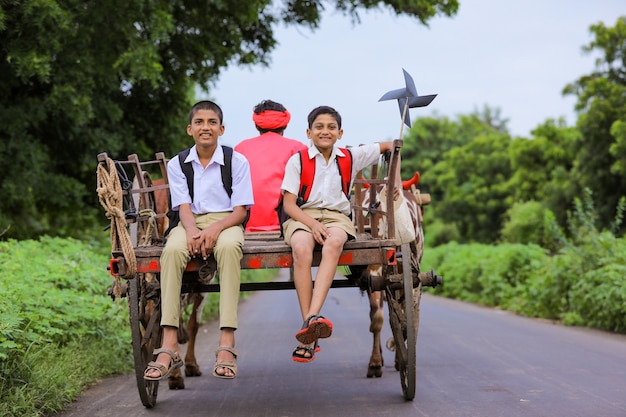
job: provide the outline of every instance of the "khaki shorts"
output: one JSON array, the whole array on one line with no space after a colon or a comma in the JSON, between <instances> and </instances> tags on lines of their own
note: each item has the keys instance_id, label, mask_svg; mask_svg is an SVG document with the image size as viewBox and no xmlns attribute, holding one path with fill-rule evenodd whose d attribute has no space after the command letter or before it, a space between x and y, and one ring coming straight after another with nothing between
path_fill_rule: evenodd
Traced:
<instances>
[{"instance_id":1,"label":"khaki shorts","mask_svg":"<svg viewBox=\"0 0 626 417\"><path fill-rule=\"evenodd\" d=\"M348 240L354 240L356 235L355 227L351 219L344 214L338 211L325 209L311 208L302 209L308 215L320 222L329 228L334 227L344 230L348 235ZM309 227L302 223L291 218L283 223L284 241L289 245L291 237L295 231L299 230L312 231Z\"/></svg>"}]
</instances>

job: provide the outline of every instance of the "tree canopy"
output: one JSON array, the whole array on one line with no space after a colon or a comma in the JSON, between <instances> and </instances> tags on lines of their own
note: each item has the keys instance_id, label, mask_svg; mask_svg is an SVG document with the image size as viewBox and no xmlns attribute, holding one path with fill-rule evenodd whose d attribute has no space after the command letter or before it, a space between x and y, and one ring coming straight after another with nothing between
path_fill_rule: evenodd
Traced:
<instances>
[{"instance_id":1,"label":"tree canopy","mask_svg":"<svg viewBox=\"0 0 626 417\"><path fill-rule=\"evenodd\" d=\"M574 145L576 154L572 174L574 181L580 186L579 193L584 188L590 189L595 197L603 203L597 207L599 212L602 226L609 226L620 198L626 194L626 115L626 17L619 17L614 27L608 27L601 23L593 25L589 29L596 38L582 49L587 52L595 52L601 55L596 61L596 71L584 76L565 87L564 93L576 95L578 99L576 108L580 113L577 123L580 135Z\"/></svg>"},{"instance_id":2,"label":"tree canopy","mask_svg":"<svg viewBox=\"0 0 626 417\"><path fill-rule=\"evenodd\" d=\"M412 17L423 25L436 15L453 16L458 10L458 0L339 0L335 1L293 0L274 2L267 0L174 0L170 1L138 0L85 1L69 0L0 0L0 166L0 233L1 237L28 238L43 234L72 235L92 221L98 210L95 192L95 156L104 149L112 155L138 154L142 158L151 157L156 150L170 155L183 147L178 127L193 99L193 90L199 86L207 89L227 66L236 65L268 64L276 43L273 28L279 23L317 28L325 8L333 7L359 21L359 10L378 9Z\"/></svg>"},{"instance_id":3,"label":"tree canopy","mask_svg":"<svg viewBox=\"0 0 626 417\"><path fill-rule=\"evenodd\" d=\"M227 66L268 65L277 42L272 29L278 24L301 25L316 29L326 8L332 7L359 22L359 10L378 9L415 18L417 24L425 24L436 15L453 16L458 10L457 0L349 0L325 1L215 0L202 2L193 0L153 1L0 0L0 167L0 239L37 237L43 234L75 236L103 219L95 191L95 156L103 150L118 158L135 153L142 159L151 158L157 150L171 156L184 147L185 138L180 136L180 126L199 86L208 90ZM596 203L598 225L606 229L615 219L621 198L626 194L626 17L619 17L613 27L599 23L589 27L595 39L582 49L597 54L596 69L564 87L563 93L577 96L578 119L575 127L567 127L562 120L547 120L535 128L530 138L512 138L498 109L486 108L457 118L431 117L417 119L404 138L402 175L409 178L416 171L422 172L422 190L433 195L432 213L425 220L445 223L456 230L452 235L463 241L496 242L510 213L538 213L537 201L563 227L576 199L591 193Z\"/></svg>"}]
</instances>

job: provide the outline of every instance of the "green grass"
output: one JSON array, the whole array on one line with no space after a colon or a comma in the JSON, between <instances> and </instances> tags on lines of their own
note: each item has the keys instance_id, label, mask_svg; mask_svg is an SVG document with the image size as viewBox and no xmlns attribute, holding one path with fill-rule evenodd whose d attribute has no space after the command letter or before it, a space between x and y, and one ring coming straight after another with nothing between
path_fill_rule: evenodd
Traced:
<instances>
[{"instance_id":1,"label":"green grass","mask_svg":"<svg viewBox=\"0 0 626 417\"><path fill-rule=\"evenodd\" d=\"M607 232L588 234L579 245L569 245L553 255L536 245L504 244L497 245L477 244L462 245L451 243L426 250L421 265L423 270L434 269L443 279L444 286L426 290L434 294L512 311L525 316L555 320L567 325L585 326L613 332L626 334L626 242L626 238L617 238Z\"/></svg>"},{"instance_id":2,"label":"green grass","mask_svg":"<svg viewBox=\"0 0 626 417\"><path fill-rule=\"evenodd\" d=\"M45 416L62 410L69 404L90 384L108 376L133 371L133 364L127 302L125 298L114 302L106 293L113 280L107 271L110 249L109 243L104 241L85 242L69 239L43 237L39 240L0 242L0 417ZM276 276L277 270L242 271L242 281L268 281ZM218 293L211 293L203 314L203 321L217 317Z\"/></svg>"}]
</instances>

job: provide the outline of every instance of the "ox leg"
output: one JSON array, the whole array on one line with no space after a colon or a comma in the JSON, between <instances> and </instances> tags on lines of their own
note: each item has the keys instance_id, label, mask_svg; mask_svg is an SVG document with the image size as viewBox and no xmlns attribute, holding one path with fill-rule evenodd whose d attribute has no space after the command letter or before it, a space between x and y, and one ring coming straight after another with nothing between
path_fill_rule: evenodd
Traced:
<instances>
[{"instance_id":1,"label":"ox leg","mask_svg":"<svg viewBox=\"0 0 626 417\"><path fill-rule=\"evenodd\" d=\"M193 301L193 309L188 322L187 329L189 336L189 340L185 357L185 375L189 377L197 376L201 376L202 374L200 367L195 356L195 344L201 318L202 311L207 295L205 294L195 294Z\"/></svg>"},{"instance_id":2,"label":"ox leg","mask_svg":"<svg viewBox=\"0 0 626 417\"><path fill-rule=\"evenodd\" d=\"M192 304L192 310L186 328L182 320L182 314L178 334L179 344L187 344L186 354L184 359L185 369L185 375L189 377L194 376L200 376L201 372L195 356L195 342L199 326L200 316L206 299L205 294L193 293L189 293L181 298L181 312L185 305ZM170 389L185 389L184 378L180 369L176 369L168 378L168 385Z\"/></svg>"},{"instance_id":3,"label":"ox leg","mask_svg":"<svg viewBox=\"0 0 626 417\"><path fill-rule=\"evenodd\" d=\"M384 321L383 298L382 291L369 293L370 307L370 331L373 335L373 347L368 367L367 376L369 378L382 376L383 359L381 341L381 332Z\"/></svg>"},{"instance_id":4,"label":"ox leg","mask_svg":"<svg viewBox=\"0 0 626 417\"><path fill-rule=\"evenodd\" d=\"M174 370L173 369L171 373L168 377L168 385L170 389L185 389L185 385L183 376L180 368Z\"/></svg>"}]
</instances>

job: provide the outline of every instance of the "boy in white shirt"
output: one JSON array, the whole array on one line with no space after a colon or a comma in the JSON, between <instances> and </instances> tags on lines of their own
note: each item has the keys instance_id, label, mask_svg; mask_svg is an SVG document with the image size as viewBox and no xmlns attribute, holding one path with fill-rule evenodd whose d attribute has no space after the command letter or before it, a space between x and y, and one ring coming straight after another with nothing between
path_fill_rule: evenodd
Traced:
<instances>
[{"instance_id":1,"label":"boy in white shirt","mask_svg":"<svg viewBox=\"0 0 626 417\"><path fill-rule=\"evenodd\" d=\"M314 359L318 338L326 338L332 334L332 322L319 314L322 308L334 277L339 259L346 241L354 239L356 234L355 228L350 218L351 212L350 201L343 191L341 177L336 159L350 157L347 153L334 145L342 138L341 115L330 106L321 106L312 110L308 117L307 136L314 144L302 155L315 160L315 175L308 200L299 206L297 202L300 186L301 163L299 154L294 155L288 160L282 185L284 211L290 218L283 223L284 241L291 246L294 265L294 282L304 323L301 330L297 332L296 338L300 343L293 352L292 359L298 362L310 362ZM384 142L351 148L352 168L350 185L358 171L376 162L380 154L393 149L393 142ZM316 275L314 289L311 269L314 249L317 243L322 246L322 258Z\"/></svg>"},{"instance_id":2,"label":"boy in white shirt","mask_svg":"<svg viewBox=\"0 0 626 417\"><path fill-rule=\"evenodd\" d=\"M180 161L178 156L171 159L167 167L172 209L179 211L180 223L170 231L161 256L161 288L163 340L161 348L155 350L156 360L149 363L143 377L148 380L158 380L167 378L172 370L183 366L177 338L180 314L180 298L183 272L192 256L201 256L205 259L213 252L217 262L220 279L220 328L221 332L213 375L220 378L234 378L237 371L234 333L237 327L237 312L240 282L240 266L244 236L242 224L246 217L248 208L254 203L249 165L244 156L236 152L232 153L232 195L229 196L223 185L221 167L224 163L224 152L217 140L224 132L222 108L210 101L200 101L191 108L187 133L194 138L195 143L185 161ZM182 166L183 162L191 162L194 174L193 187L193 202Z\"/></svg>"}]
</instances>

